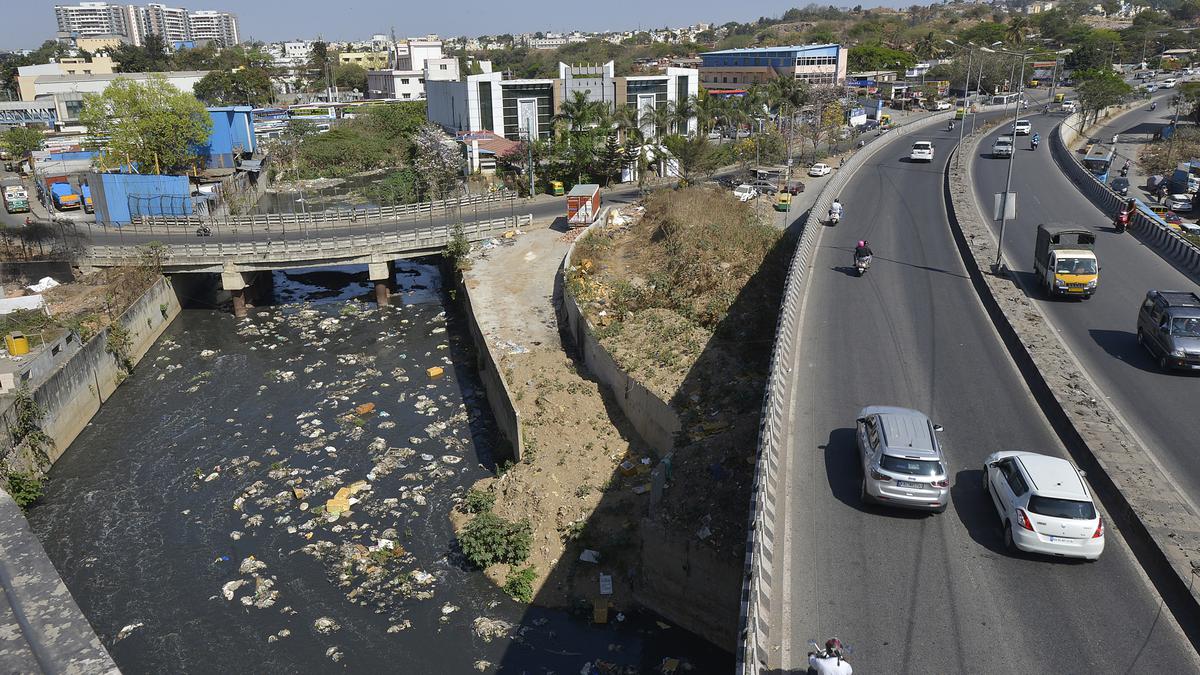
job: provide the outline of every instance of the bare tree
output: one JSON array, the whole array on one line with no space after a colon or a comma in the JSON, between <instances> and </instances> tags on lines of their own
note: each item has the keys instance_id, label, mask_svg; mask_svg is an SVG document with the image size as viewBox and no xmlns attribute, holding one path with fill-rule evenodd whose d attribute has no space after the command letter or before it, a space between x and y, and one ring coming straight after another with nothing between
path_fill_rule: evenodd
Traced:
<instances>
[{"instance_id":1,"label":"bare tree","mask_svg":"<svg viewBox=\"0 0 1200 675\"><path fill-rule=\"evenodd\" d=\"M804 121L800 128L802 137L811 144L813 161L815 162L820 145L830 139L843 124L843 111L839 101L842 90L832 86L813 87L808 94L808 104L804 109Z\"/></svg>"}]
</instances>

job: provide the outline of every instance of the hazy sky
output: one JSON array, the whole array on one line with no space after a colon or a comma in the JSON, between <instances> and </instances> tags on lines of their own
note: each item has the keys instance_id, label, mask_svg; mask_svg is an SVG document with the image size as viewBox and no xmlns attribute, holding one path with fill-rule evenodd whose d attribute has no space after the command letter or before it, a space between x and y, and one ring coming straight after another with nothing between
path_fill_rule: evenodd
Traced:
<instances>
[{"instance_id":1,"label":"hazy sky","mask_svg":"<svg viewBox=\"0 0 1200 675\"><path fill-rule=\"evenodd\" d=\"M807 5L808 1L754 0L596 0L459 0L446 4L417 0L192 0L181 1L157 0L163 4L195 10L216 8L237 13L243 39L270 41L321 36L328 40L368 39L372 33L386 33L394 26L398 37L434 34L453 36L579 29L595 31L669 26L676 27L701 22L749 21L762 16L778 16L790 7ZM78 4L77 0L0 0L0 49L34 48L54 36L56 29L53 7L57 4ZM860 3L866 6L910 6L913 0L878 0ZM859 0L838 0L822 3L849 6L859 4ZM149 0L138 2L113 2L109 4L146 4Z\"/></svg>"}]
</instances>

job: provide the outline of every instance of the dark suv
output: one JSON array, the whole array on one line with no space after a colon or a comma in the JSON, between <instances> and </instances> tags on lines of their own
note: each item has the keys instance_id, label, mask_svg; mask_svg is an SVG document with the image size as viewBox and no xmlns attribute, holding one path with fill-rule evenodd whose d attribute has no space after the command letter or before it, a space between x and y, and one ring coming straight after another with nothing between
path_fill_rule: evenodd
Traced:
<instances>
[{"instance_id":1,"label":"dark suv","mask_svg":"<svg viewBox=\"0 0 1200 675\"><path fill-rule=\"evenodd\" d=\"M1200 370L1200 296L1190 291L1149 290L1140 308L1137 320L1137 339L1157 360L1160 367L1165 370L1174 368L1194 370Z\"/></svg>"}]
</instances>

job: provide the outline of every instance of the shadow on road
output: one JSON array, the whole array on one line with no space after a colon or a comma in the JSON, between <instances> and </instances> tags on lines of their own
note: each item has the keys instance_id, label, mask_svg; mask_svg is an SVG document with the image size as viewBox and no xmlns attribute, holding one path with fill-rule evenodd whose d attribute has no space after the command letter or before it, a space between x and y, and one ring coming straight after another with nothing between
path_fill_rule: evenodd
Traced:
<instances>
[{"instance_id":1,"label":"shadow on road","mask_svg":"<svg viewBox=\"0 0 1200 675\"><path fill-rule=\"evenodd\" d=\"M1136 334L1130 331L1105 329L1089 329L1089 335L1096 344L1112 357L1129 365L1149 373L1160 374L1165 373L1158 366L1155 360L1146 349L1137 343ZM1191 374L1187 371L1170 371L1181 374Z\"/></svg>"}]
</instances>

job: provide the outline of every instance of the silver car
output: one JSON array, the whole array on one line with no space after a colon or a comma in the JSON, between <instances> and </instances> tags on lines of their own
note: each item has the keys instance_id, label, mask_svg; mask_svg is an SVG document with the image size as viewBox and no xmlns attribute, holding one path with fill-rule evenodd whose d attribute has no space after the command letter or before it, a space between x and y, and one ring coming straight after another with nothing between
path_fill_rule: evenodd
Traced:
<instances>
[{"instance_id":1,"label":"silver car","mask_svg":"<svg viewBox=\"0 0 1200 675\"><path fill-rule=\"evenodd\" d=\"M943 513L949 504L949 469L935 435L942 428L932 423L927 416L917 410L886 406L869 406L861 410L857 420L856 433L863 475L861 497L864 504L878 504Z\"/></svg>"}]
</instances>

